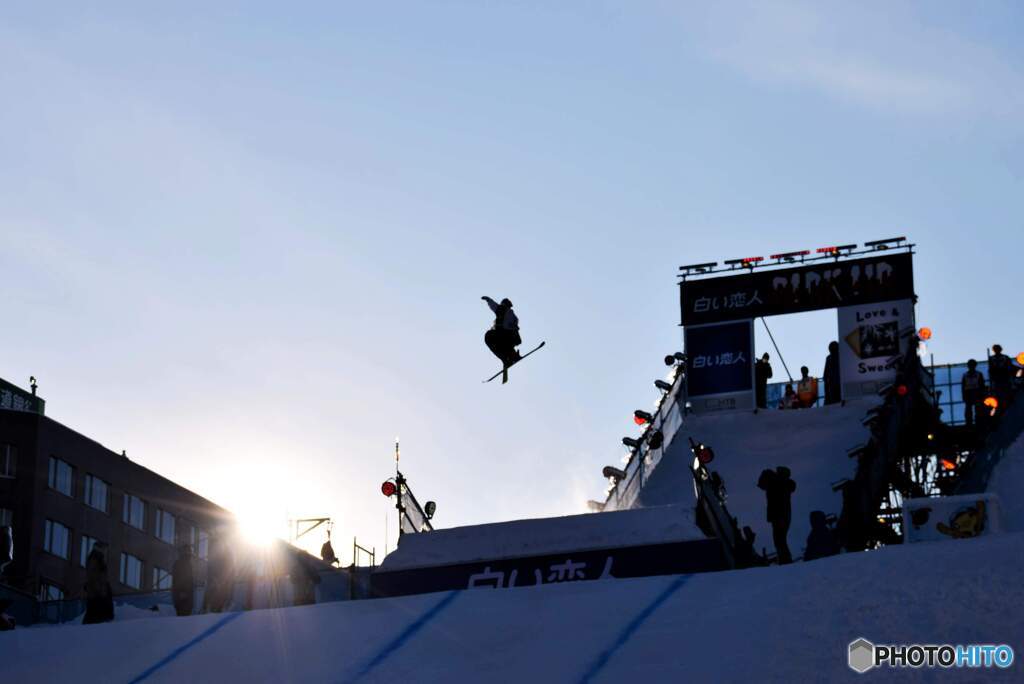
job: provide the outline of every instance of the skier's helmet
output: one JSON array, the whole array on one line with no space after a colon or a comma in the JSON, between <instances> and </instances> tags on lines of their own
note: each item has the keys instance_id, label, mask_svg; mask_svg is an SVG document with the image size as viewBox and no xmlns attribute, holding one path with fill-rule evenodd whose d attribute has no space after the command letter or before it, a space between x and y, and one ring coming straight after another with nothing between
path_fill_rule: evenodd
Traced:
<instances>
[{"instance_id":1,"label":"skier's helmet","mask_svg":"<svg viewBox=\"0 0 1024 684\"><path fill-rule=\"evenodd\" d=\"M501 306L504 307L508 308L512 308L513 304L512 303L508 298L504 298L500 303Z\"/></svg>"}]
</instances>

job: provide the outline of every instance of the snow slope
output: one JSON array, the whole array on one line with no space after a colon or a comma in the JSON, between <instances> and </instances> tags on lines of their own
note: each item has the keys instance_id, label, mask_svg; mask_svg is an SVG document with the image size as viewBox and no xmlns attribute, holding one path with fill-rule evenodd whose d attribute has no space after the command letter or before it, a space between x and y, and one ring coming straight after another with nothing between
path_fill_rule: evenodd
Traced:
<instances>
[{"instance_id":1,"label":"snow slope","mask_svg":"<svg viewBox=\"0 0 1024 684\"><path fill-rule=\"evenodd\" d=\"M553 554L565 551L579 551L680 541L706 538L693 521L694 511L691 505L661 506L652 508L513 521L435 530L427 534L405 534L400 538L398 548L384 559L381 566L383 570L396 570L431 565L443 565L493 559Z\"/></svg>"},{"instance_id":2,"label":"snow slope","mask_svg":"<svg viewBox=\"0 0 1024 684\"><path fill-rule=\"evenodd\" d=\"M728 496L727 506L742 526L751 526L757 536L755 545L758 550L765 547L772 553L771 530L767 522L765 493L755 486L762 469L787 466L797 486L792 498L793 516L788 539L793 555L801 555L810 529L809 515L814 509L839 515L842 504L841 494L831 491L831 483L854 476L856 462L847 456L848 449L867 442L869 432L861 423L868 409L879 402L874 399L864 399L837 405L801 410L736 411L690 417L650 476L639 497L639 505L646 506L683 502L693 505L694 491L690 467L693 458L686 436L713 447L716 459L708 466L724 478Z\"/></svg>"},{"instance_id":3,"label":"snow slope","mask_svg":"<svg viewBox=\"0 0 1024 684\"><path fill-rule=\"evenodd\" d=\"M1011 531L1024 531L1024 435L1022 435L1004 452L1000 461L994 468L988 487L988 491L999 495L1003 518L1002 522L1004 530Z\"/></svg>"},{"instance_id":4,"label":"snow slope","mask_svg":"<svg viewBox=\"0 0 1024 684\"><path fill-rule=\"evenodd\" d=\"M508 589L484 589L229 614L0 632L0 657L5 681L165 682L550 682L695 681L722 682L867 681L846 668L846 645L861 635L875 643L1010 643L1018 655L1010 671L872 672L902 681L1021 681L1024 627L1019 608L1024 604L1024 533L976 539L915 544L785 566L695 575L583 582Z\"/></svg>"}]
</instances>

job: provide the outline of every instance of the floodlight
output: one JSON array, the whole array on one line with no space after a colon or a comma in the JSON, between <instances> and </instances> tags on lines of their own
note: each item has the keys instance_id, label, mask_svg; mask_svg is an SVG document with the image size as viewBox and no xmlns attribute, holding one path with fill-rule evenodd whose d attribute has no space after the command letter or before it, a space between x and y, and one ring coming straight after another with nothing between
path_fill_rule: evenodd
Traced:
<instances>
[{"instance_id":1,"label":"floodlight","mask_svg":"<svg viewBox=\"0 0 1024 684\"><path fill-rule=\"evenodd\" d=\"M602 471L602 475L606 478L618 481L624 479L626 475L624 471L613 466L605 466Z\"/></svg>"}]
</instances>

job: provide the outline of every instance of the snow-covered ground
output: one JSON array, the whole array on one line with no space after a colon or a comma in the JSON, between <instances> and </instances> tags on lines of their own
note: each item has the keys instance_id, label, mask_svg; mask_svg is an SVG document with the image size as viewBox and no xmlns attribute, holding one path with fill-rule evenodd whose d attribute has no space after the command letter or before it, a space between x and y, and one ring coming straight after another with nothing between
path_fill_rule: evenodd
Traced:
<instances>
[{"instance_id":1,"label":"snow-covered ground","mask_svg":"<svg viewBox=\"0 0 1024 684\"><path fill-rule=\"evenodd\" d=\"M381 565L384 570L396 570L431 565L444 565L492 559L544 555L554 553L662 543L707 538L694 523L694 509L692 504L686 505L663 506L605 513L522 520L435 530L428 534L402 535L397 550L387 556Z\"/></svg>"},{"instance_id":2,"label":"snow-covered ground","mask_svg":"<svg viewBox=\"0 0 1024 684\"><path fill-rule=\"evenodd\" d=\"M994 469L987 490L1000 496L1003 529L1010 531L1024 532L1024 435L1015 441L1004 453L1001 459Z\"/></svg>"},{"instance_id":3,"label":"snow-covered ground","mask_svg":"<svg viewBox=\"0 0 1024 684\"><path fill-rule=\"evenodd\" d=\"M1024 567L1024 533L978 539L917 544L787 566L695 575L583 582L508 589L483 589L242 613L24 630L0 634L0 656L5 682L60 681L88 682L179 681L421 682L746 681L858 681L846 664L847 643L862 636L876 643L1010 643L1020 658L1024 651ZM908 680L975 681L992 678L1021 681L1023 666L1019 662L1009 671L874 672L866 676L895 675Z\"/></svg>"},{"instance_id":4,"label":"snow-covered ground","mask_svg":"<svg viewBox=\"0 0 1024 684\"><path fill-rule=\"evenodd\" d=\"M755 548L773 552L771 529L767 522L765 493L756 486L761 470L781 466L789 467L797 487L792 497L792 523L788 539L793 555L801 555L810 529L809 514L814 510L837 514L841 511L842 495L831 490L831 483L854 476L856 463L846 455L848 450L867 441L869 434L861 422L869 408L879 403L877 399L863 399L848 403L804 410L785 410L739 411L690 417L652 473L640 494L639 505L650 506L684 502L693 505L694 493L690 464L693 459L686 436L712 446L716 459L708 466L724 478L728 496L727 506L742 526L751 526L757 536Z\"/></svg>"},{"instance_id":5,"label":"snow-covered ground","mask_svg":"<svg viewBox=\"0 0 1024 684\"><path fill-rule=\"evenodd\" d=\"M480 589L249 612L19 630L0 634L0 681L167 682L589 682L655 681L744 682L865 681L869 678L903 681L1024 681L1024 534L1019 500L1024 482L1024 439L1020 439L997 467L990 487L1006 501L1005 533L976 539L924 542L788 565L716 573L566 583L504 589ZM874 643L1010 644L1017 660L1009 670L878 670L859 676L847 667L847 646L860 636ZM769 415L765 429L783 431L789 416L776 420ZM604 513L587 518L628 521ZM557 534L541 543L558 542Z\"/></svg>"}]
</instances>

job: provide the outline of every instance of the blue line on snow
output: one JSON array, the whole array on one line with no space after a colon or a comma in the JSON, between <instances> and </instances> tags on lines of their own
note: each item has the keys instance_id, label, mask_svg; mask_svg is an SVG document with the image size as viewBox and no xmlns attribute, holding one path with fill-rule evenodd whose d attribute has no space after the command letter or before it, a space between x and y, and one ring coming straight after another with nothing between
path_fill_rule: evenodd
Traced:
<instances>
[{"instance_id":1,"label":"blue line on snow","mask_svg":"<svg viewBox=\"0 0 1024 684\"><path fill-rule=\"evenodd\" d=\"M394 639L380 650L358 674L354 677L353 681L363 677L387 659L396 651L454 601L463 592L455 589L411 624Z\"/></svg>"},{"instance_id":2,"label":"blue line on snow","mask_svg":"<svg viewBox=\"0 0 1024 684\"><path fill-rule=\"evenodd\" d=\"M623 630L608 648L604 650L581 678L580 683L585 684L593 680L607 664L616 651L626 644L643 623L666 601L690 579L693 575L680 575L633 619Z\"/></svg>"},{"instance_id":3,"label":"blue line on snow","mask_svg":"<svg viewBox=\"0 0 1024 684\"><path fill-rule=\"evenodd\" d=\"M135 684L144 680L160 669L177 658L183 653L200 642L212 635L230 622L244 614L241 612L235 612L227 615L210 627L191 640L174 650L164 658L153 665L135 678L131 680L131 684Z\"/></svg>"}]
</instances>

